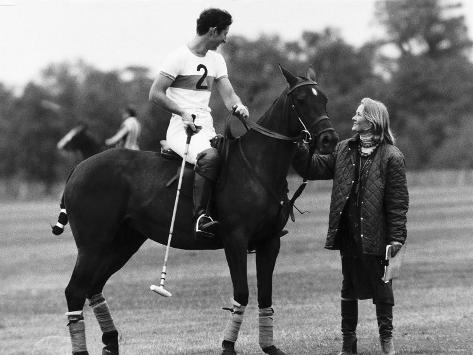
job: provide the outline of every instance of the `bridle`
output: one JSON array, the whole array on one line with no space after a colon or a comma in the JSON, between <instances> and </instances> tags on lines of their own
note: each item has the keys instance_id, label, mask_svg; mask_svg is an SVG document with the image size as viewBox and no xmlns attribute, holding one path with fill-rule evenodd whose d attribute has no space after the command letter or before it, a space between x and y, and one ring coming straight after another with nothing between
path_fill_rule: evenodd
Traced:
<instances>
[{"instance_id":1,"label":"bridle","mask_svg":"<svg viewBox=\"0 0 473 355\"><path fill-rule=\"evenodd\" d=\"M318 86L317 82L310 80L305 80L288 89L286 96L290 98L290 106L297 118L303 129L299 136L291 137L272 131L254 122L238 117L247 130L252 129L266 136L285 141L289 141L295 143L310 143L313 137L302 119L303 115L298 110L294 100L293 93L297 88L308 85ZM298 188L291 199L281 199L281 196L275 192L265 184L255 172L250 162L245 154L240 140L238 140L238 145L240 154L245 164L255 180L278 202L281 208L288 203L291 207L295 207L301 214L306 213L299 210L294 204L296 199L301 195L307 184L307 179L304 178L303 182ZM318 117L312 124L310 128L315 127L324 120L330 120L329 115L323 114ZM328 127L318 132L317 137L326 132L336 130L332 127ZM292 208L290 208L289 213L292 220L295 221L294 213ZM311 156L315 149L314 145L309 151L309 156Z\"/></svg>"},{"instance_id":2,"label":"bridle","mask_svg":"<svg viewBox=\"0 0 473 355\"><path fill-rule=\"evenodd\" d=\"M307 80L297 84L289 89L285 97L290 97L290 106L297 118L303 129L298 136L291 137L273 131L260 125L255 122L239 117L238 117L245 127L248 130L252 129L266 136L285 141L290 141L294 143L310 143L312 140L312 136L310 132L302 119L303 115L299 111L294 101L293 93L297 88L308 85L318 86L317 82L311 80ZM330 119L328 115L324 114L319 116L311 126L315 128L321 121ZM317 137L328 131L336 131L331 126L318 132Z\"/></svg>"},{"instance_id":3,"label":"bridle","mask_svg":"<svg viewBox=\"0 0 473 355\"><path fill-rule=\"evenodd\" d=\"M301 117L302 116L295 105L293 96L291 95L294 91L296 89L302 86L312 85L316 86L319 84L316 82L311 80L307 80L297 84L288 90L287 95L291 100L291 106L296 116L303 128L301 132L301 141L306 144L312 142L312 136L309 130L308 130ZM321 121L326 120L330 120L330 116L323 114L318 117L312 125L315 128ZM326 132L331 131L335 131L333 127L327 127L317 133L317 137Z\"/></svg>"}]
</instances>

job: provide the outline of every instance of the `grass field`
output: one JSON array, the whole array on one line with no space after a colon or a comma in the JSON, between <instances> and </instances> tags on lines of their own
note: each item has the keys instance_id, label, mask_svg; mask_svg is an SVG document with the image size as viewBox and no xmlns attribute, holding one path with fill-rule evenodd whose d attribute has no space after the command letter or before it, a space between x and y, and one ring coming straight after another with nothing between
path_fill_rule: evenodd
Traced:
<instances>
[{"instance_id":1,"label":"grass field","mask_svg":"<svg viewBox=\"0 0 473 355\"><path fill-rule=\"evenodd\" d=\"M396 307L394 311L395 343L399 354L473 354L473 186L455 187L410 188L411 203L408 218L408 244L401 278L395 282ZM230 305L231 285L223 251L190 252L171 249L166 286L175 294L168 300L149 291L149 285L158 281L164 255L165 247L147 241L134 258L118 273L111 278L104 291L121 335L120 346L124 355L151 354L219 354L222 331L229 315L220 308ZM0 202L0 355L39 354L70 354L70 344L66 324L64 291L74 264L76 250L69 228L60 238L50 235L49 224L54 222L58 211L57 200L45 200L38 202ZM310 214L296 215L296 223L288 222L290 233L283 238L274 278L275 343L289 354L336 354L340 349L339 291L341 280L338 252L323 250L328 216L329 192L312 183L300 199L299 208L309 210ZM261 354L257 339L257 317L254 255L249 255L250 301L236 350L243 354ZM360 303L359 350L361 354L377 354L378 348L376 320L373 303L364 300ZM87 341L90 354L101 354L100 330L91 310L85 307Z\"/></svg>"}]
</instances>

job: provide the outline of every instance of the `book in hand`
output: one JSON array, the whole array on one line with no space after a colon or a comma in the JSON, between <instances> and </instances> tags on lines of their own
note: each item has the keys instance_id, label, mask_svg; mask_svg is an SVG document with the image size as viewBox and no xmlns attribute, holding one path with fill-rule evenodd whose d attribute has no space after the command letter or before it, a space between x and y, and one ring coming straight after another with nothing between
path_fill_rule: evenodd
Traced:
<instances>
[{"instance_id":1,"label":"book in hand","mask_svg":"<svg viewBox=\"0 0 473 355\"><path fill-rule=\"evenodd\" d=\"M399 277L400 273L401 263L402 265L403 258L405 251L405 246L401 247L401 248L394 258L391 253L392 253L392 245L386 245L385 263L384 272L382 279L386 284L391 280Z\"/></svg>"}]
</instances>

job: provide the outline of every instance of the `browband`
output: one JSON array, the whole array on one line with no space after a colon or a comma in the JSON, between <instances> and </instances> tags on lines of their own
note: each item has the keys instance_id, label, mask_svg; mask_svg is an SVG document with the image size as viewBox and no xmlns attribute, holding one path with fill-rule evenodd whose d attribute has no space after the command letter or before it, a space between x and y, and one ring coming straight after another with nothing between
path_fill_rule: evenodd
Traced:
<instances>
[{"instance_id":1,"label":"browband","mask_svg":"<svg viewBox=\"0 0 473 355\"><path fill-rule=\"evenodd\" d=\"M297 84L289 89L287 94L289 94L296 89L302 86L309 85L316 85L317 87L318 83L317 82L310 80L308 80Z\"/></svg>"}]
</instances>

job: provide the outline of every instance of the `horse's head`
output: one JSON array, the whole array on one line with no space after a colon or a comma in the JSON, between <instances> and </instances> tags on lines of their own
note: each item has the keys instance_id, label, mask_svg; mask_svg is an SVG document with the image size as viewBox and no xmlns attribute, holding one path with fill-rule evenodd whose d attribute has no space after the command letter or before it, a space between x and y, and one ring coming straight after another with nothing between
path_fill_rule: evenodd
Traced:
<instances>
[{"instance_id":1,"label":"horse's head","mask_svg":"<svg viewBox=\"0 0 473 355\"><path fill-rule=\"evenodd\" d=\"M306 77L297 77L282 67L280 68L289 85L287 96L289 103L289 121L291 134L296 135L303 133L305 135L304 140L310 142L311 146L317 149L320 153L325 154L329 153L333 151L338 141L338 135L332 125L326 110L327 101L327 97L321 89L315 79L315 74L310 69Z\"/></svg>"},{"instance_id":2,"label":"horse's head","mask_svg":"<svg viewBox=\"0 0 473 355\"><path fill-rule=\"evenodd\" d=\"M87 129L87 126L83 124L80 125L75 127L70 130L57 144L57 148L60 150L70 151L74 151L79 150L79 145L82 137Z\"/></svg>"}]
</instances>

